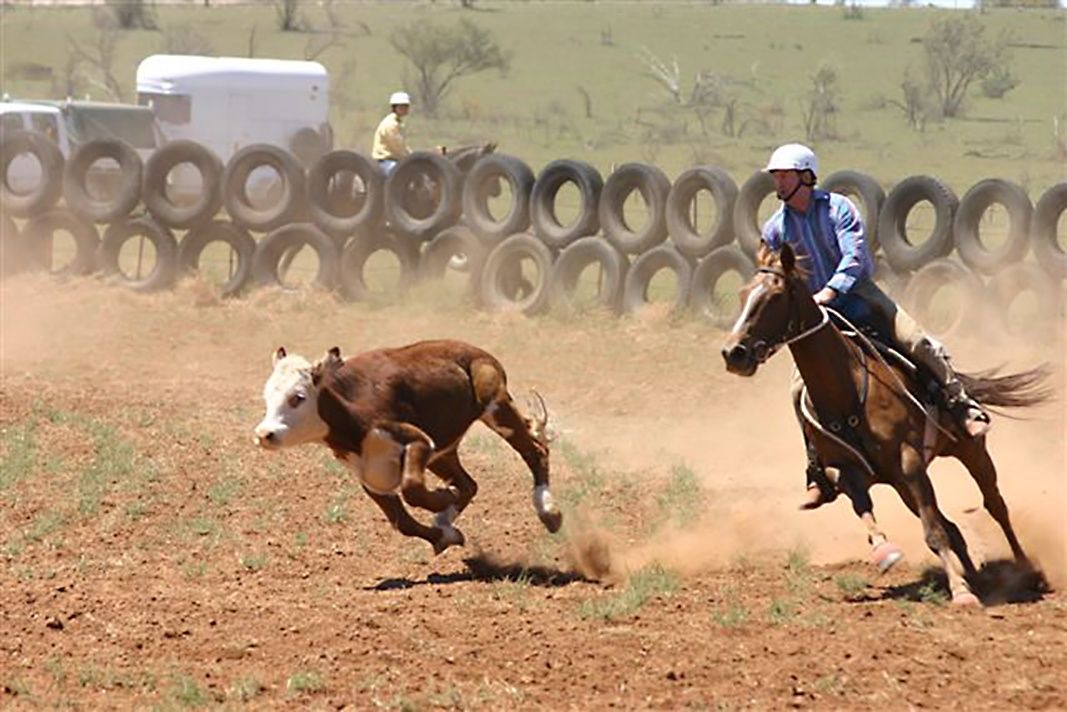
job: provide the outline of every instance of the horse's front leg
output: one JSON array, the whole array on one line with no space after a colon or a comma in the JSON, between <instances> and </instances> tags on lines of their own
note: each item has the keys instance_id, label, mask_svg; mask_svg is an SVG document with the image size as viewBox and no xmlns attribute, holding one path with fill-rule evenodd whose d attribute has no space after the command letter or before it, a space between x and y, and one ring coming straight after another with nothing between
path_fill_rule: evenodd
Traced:
<instances>
[{"instance_id":1,"label":"horse's front leg","mask_svg":"<svg viewBox=\"0 0 1067 712\"><path fill-rule=\"evenodd\" d=\"M873 502L869 493L869 488L872 483L862 470L854 466L845 466L838 468L827 468L827 475L842 492L850 499L855 513L865 525L868 533L868 540L871 546L870 560L878 569L880 573L885 573L903 558L903 552L897 545L891 542L878 525L873 513Z\"/></svg>"}]
</instances>

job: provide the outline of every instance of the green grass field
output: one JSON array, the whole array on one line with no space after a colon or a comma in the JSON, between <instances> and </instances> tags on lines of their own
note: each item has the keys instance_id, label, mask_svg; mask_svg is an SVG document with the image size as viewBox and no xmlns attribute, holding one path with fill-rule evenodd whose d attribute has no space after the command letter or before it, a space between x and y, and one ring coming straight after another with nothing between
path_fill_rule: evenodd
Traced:
<instances>
[{"instance_id":1,"label":"green grass field","mask_svg":"<svg viewBox=\"0 0 1067 712\"><path fill-rule=\"evenodd\" d=\"M1021 182L1035 201L1045 188L1064 177L1064 164L1055 157L1055 122L1067 123L1064 10L996 10L980 16L989 36L1008 28L1015 36L1012 67L1022 83L1002 99L986 99L975 86L968 97L966 116L912 131L900 110L887 102L901 98L900 83L906 67L922 68L922 47L917 41L936 17L952 11L927 9L865 9L861 19L847 19L841 7L638 3L479 3L473 12L444 1L435 3L333 3L344 41L318 57L332 73L332 118L339 144L365 151L389 93L403 84L405 63L387 41L393 29L416 20L450 24L465 17L490 30L513 60L506 77L492 72L460 80L436 121L414 111L408 139L419 148L496 139L502 151L523 157L536 170L561 156L585 159L607 174L613 164L636 160L656 163L672 178L694 163L724 166L739 183L761 165L775 144L803 137L803 105L813 72L824 62L836 68L842 93L836 139L815 142L826 173L847 167L870 173L887 186L912 173L931 173L944 179L961 195L978 179L996 176ZM166 31L185 24L208 40L217 54L248 56L250 32L255 29L255 57L301 58L314 33L280 33L270 3L215 7L159 7L157 15L161 31L123 31L115 52L114 72L133 100L135 67L142 58L164 48ZM2 15L2 90L16 97L54 97L62 75L70 37L90 49L97 33L91 9L4 8ZM722 133L722 109L711 110L702 124L694 109L671 104L666 92L648 76L638 55L644 47L667 62L676 56L686 96L698 71L714 72L739 82L736 126L747 125L738 137ZM320 6L306 2L302 11L310 25L326 32L328 17ZM107 98L102 88L95 88L93 98ZM590 117L582 93L589 95Z\"/></svg>"}]
</instances>

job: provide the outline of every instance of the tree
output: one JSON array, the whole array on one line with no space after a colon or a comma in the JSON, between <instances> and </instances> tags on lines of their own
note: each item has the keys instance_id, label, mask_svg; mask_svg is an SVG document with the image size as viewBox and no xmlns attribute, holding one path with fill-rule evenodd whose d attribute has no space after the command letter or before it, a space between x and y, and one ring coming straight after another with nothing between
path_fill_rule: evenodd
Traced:
<instances>
[{"instance_id":1,"label":"tree","mask_svg":"<svg viewBox=\"0 0 1067 712\"><path fill-rule=\"evenodd\" d=\"M837 71L829 64L822 64L811 78L811 87L808 93L803 117L807 139L812 142L818 139L836 137L836 116L840 107L840 91L837 85Z\"/></svg>"},{"instance_id":2,"label":"tree","mask_svg":"<svg viewBox=\"0 0 1067 712\"><path fill-rule=\"evenodd\" d=\"M411 88L424 112L431 117L437 116L441 104L459 79L492 69L506 72L510 66L510 53L501 49L489 31L466 19L462 19L454 26L440 26L431 22L417 21L396 29L390 36L389 41L396 51L407 59L414 71Z\"/></svg>"},{"instance_id":3,"label":"tree","mask_svg":"<svg viewBox=\"0 0 1067 712\"><path fill-rule=\"evenodd\" d=\"M118 28L126 30L135 29L156 30L157 26L153 12L144 0L107 0L107 5Z\"/></svg>"},{"instance_id":4,"label":"tree","mask_svg":"<svg viewBox=\"0 0 1067 712\"><path fill-rule=\"evenodd\" d=\"M1003 31L995 41L985 37L985 28L972 13L960 14L954 13L934 21L923 40L928 82L940 105L941 114L946 117L955 117L961 113L966 94L972 83L985 77L998 67L1006 67L1010 60L1009 43L1010 35Z\"/></svg>"},{"instance_id":5,"label":"tree","mask_svg":"<svg viewBox=\"0 0 1067 712\"><path fill-rule=\"evenodd\" d=\"M278 28L284 32L300 32L305 31L308 27L306 20L299 12L300 0L274 0L274 6L276 13Z\"/></svg>"}]
</instances>

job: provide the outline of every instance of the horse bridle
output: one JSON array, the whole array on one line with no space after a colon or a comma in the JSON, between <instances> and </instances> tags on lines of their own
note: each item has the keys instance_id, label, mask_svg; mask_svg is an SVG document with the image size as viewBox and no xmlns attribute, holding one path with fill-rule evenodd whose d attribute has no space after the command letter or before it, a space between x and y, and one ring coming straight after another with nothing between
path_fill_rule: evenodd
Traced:
<instances>
[{"instance_id":1,"label":"horse bridle","mask_svg":"<svg viewBox=\"0 0 1067 712\"><path fill-rule=\"evenodd\" d=\"M802 324L798 324L799 319L791 318L787 326L786 332L777 342L770 344L758 339L753 345L753 353L758 363L762 364L770 358L782 347L805 339L821 329L829 323L829 313L827 309L819 305L822 318L818 324L805 328ZM760 273L772 274L783 279L791 298L794 287L789 277L782 270L768 266L761 266L756 270ZM795 324L795 333L789 334L793 330Z\"/></svg>"}]
</instances>

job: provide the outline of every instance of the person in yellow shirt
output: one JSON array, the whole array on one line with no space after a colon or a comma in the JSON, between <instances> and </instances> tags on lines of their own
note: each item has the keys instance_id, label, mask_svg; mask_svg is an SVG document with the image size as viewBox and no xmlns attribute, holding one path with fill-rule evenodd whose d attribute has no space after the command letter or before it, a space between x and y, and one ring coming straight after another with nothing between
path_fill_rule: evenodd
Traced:
<instances>
[{"instance_id":1,"label":"person in yellow shirt","mask_svg":"<svg viewBox=\"0 0 1067 712\"><path fill-rule=\"evenodd\" d=\"M379 124L374 135L371 158L377 161L383 173L388 176L399 161L411 153L406 141L403 131L403 118L410 113L410 98L407 92L393 92L390 98L391 111Z\"/></svg>"}]
</instances>

